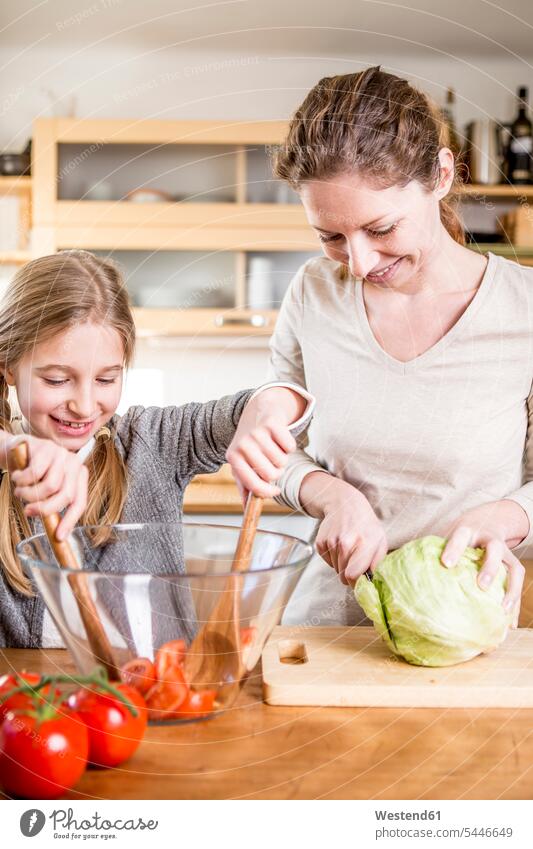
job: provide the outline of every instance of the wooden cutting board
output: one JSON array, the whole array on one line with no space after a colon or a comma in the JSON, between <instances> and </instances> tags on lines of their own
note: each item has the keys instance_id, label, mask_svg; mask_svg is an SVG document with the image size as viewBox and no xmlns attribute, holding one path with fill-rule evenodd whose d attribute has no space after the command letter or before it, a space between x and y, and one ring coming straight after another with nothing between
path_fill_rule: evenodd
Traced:
<instances>
[{"instance_id":1,"label":"wooden cutting board","mask_svg":"<svg viewBox=\"0 0 533 849\"><path fill-rule=\"evenodd\" d=\"M392 655L372 627L276 627L262 653L264 700L272 705L410 707L533 708L533 629L522 628L510 631L503 645L490 653L458 665L438 668L416 667Z\"/></svg>"}]
</instances>

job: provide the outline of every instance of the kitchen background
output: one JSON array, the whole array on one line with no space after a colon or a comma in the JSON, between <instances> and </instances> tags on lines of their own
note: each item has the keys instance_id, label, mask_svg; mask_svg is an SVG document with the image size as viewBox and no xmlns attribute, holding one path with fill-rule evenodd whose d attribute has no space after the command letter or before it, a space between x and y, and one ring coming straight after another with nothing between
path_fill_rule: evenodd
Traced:
<instances>
[{"instance_id":1,"label":"kitchen background","mask_svg":"<svg viewBox=\"0 0 533 849\"><path fill-rule=\"evenodd\" d=\"M462 213L475 241L533 264L533 238L528 211L533 185L514 186L496 147L507 139L488 119L508 125L517 117L517 88L533 84L533 12L525 0L506 0L505 10L484 0L448 1L444 17L430 0L405 5L377 0L339 0L327 6L316 0L250 0L210 4L153 0L148 6L136 0L97 0L90 2L3 0L0 57L0 152L19 154L32 139L32 175L0 177L0 283L5 288L17 267L29 257L68 247L85 247L116 258L126 270L140 333L135 367L129 375L123 404L166 404L211 398L265 381L268 362L268 340L282 296L300 263L321 251L293 192L269 179L268 148L283 139L284 124L309 89L324 75L353 72L375 63L420 85L444 108L453 88L456 100L447 104L461 139L470 123L476 182L465 194ZM235 522L240 503L224 472L214 480L194 483L188 499L188 512L215 512ZM309 521L284 515L273 504L265 522L307 534ZM24 170L24 161L2 158L3 175Z\"/></svg>"}]
</instances>

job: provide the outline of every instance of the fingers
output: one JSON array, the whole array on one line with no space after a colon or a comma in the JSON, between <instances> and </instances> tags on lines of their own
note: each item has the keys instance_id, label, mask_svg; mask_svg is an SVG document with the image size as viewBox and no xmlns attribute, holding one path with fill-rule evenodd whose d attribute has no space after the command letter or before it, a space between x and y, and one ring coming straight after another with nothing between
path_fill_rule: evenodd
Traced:
<instances>
[{"instance_id":1,"label":"fingers","mask_svg":"<svg viewBox=\"0 0 533 849\"><path fill-rule=\"evenodd\" d=\"M500 539L492 539L487 542L485 549L485 555L483 565L478 574L477 580L480 587L484 589L489 587L498 572L502 562L505 545Z\"/></svg>"},{"instance_id":2,"label":"fingers","mask_svg":"<svg viewBox=\"0 0 533 849\"><path fill-rule=\"evenodd\" d=\"M273 464L264 450L258 443L247 437L245 437L242 442L237 456L253 469L259 477L268 482L275 480L280 477L283 470L283 466L278 466ZM233 454L228 453L227 458L232 465Z\"/></svg>"},{"instance_id":3,"label":"fingers","mask_svg":"<svg viewBox=\"0 0 533 849\"><path fill-rule=\"evenodd\" d=\"M520 608L521 597L525 574L524 566L510 550L504 542L498 539L490 539L486 545L486 551L483 565L478 574L478 584L483 589L487 589L495 578L502 563L506 566L507 574L506 592L502 604L505 611L513 614L512 627L517 627Z\"/></svg>"},{"instance_id":4,"label":"fingers","mask_svg":"<svg viewBox=\"0 0 533 849\"><path fill-rule=\"evenodd\" d=\"M448 540L441 557L441 561L443 565L449 568L455 566L466 548L469 546L472 536L472 529L461 525L454 530Z\"/></svg>"},{"instance_id":5,"label":"fingers","mask_svg":"<svg viewBox=\"0 0 533 849\"><path fill-rule=\"evenodd\" d=\"M245 460L239 456L232 456L232 459L227 455L228 462L230 462L234 476L240 483L242 488L254 493L256 495L264 498L273 497L279 494L279 488L263 480Z\"/></svg>"},{"instance_id":6,"label":"fingers","mask_svg":"<svg viewBox=\"0 0 533 849\"><path fill-rule=\"evenodd\" d=\"M338 573L339 573L338 553L338 542L327 538L322 538L320 532L319 533L316 539L316 545L317 551L324 561Z\"/></svg>"},{"instance_id":7,"label":"fingers","mask_svg":"<svg viewBox=\"0 0 533 849\"><path fill-rule=\"evenodd\" d=\"M371 562L370 567L372 573L375 569L387 554L388 550L387 540L384 538L382 538L376 550Z\"/></svg>"},{"instance_id":8,"label":"fingers","mask_svg":"<svg viewBox=\"0 0 533 849\"><path fill-rule=\"evenodd\" d=\"M507 582L506 593L503 600L503 607L508 612L514 610L513 622L518 624L518 620L522 590L525 576L525 568L515 555L509 549L505 548L503 555L503 561L507 568Z\"/></svg>"},{"instance_id":9,"label":"fingers","mask_svg":"<svg viewBox=\"0 0 533 849\"><path fill-rule=\"evenodd\" d=\"M271 483L279 478L288 459L288 454L296 448L296 443L286 426L281 425L277 420L268 419L265 423L236 438L227 451L226 458L232 468L233 473L241 488L252 492L261 497L272 497L279 494L280 490Z\"/></svg>"},{"instance_id":10,"label":"fingers","mask_svg":"<svg viewBox=\"0 0 533 849\"><path fill-rule=\"evenodd\" d=\"M29 504L46 500L48 498L59 491L64 487L66 478L65 469L56 462L49 467L42 479L36 479L25 486L18 482L15 488L14 494Z\"/></svg>"},{"instance_id":11,"label":"fingers","mask_svg":"<svg viewBox=\"0 0 533 849\"><path fill-rule=\"evenodd\" d=\"M370 567L375 557L377 547L375 542L357 547L349 560L344 571L341 575L341 579L345 584L353 585L361 575L365 573Z\"/></svg>"},{"instance_id":12,"label":"fingers","mask_svg":"<svg viewBox=\"0 0 533 849\"><path fill-rule=\"evenodd\" d=\"M268 418L263 423L263 427L270 432L272 438L282 450L285 454L289 454L296 450L297 444L295 439L290 431L288 426L282 423L278 420L274 418Z\"/></svg>"},{"instance_id":13,"label":"fingers","mask_svg":"<svg viewBox=\"0 0 533 849\"><path fill-rule=\"evenodd\" d=\"M27 516L45 515L66 510L62 525L63 537L68 534L87 505L88 470L73 454L49 441L31 438L30 449L30 464L26 469L14 471L11 475L14 485L14 495L25 503L24 511Z\"/></svg>"},{"instance_id":14,"label":"fingers","mask_svg":"<svg viewBox=\"0 0 533 849\"><path fill-rule=\"evenodd\" d=\"M324 560L337 572L342 583L346 585L353 585L361 574L376 566L387 553L387 540L381 536L378 540L374 537L368 540L364 540L358 535L351 533L328 540L318 536L316 542L317 551Z\"/></svg>"}]
</instances>

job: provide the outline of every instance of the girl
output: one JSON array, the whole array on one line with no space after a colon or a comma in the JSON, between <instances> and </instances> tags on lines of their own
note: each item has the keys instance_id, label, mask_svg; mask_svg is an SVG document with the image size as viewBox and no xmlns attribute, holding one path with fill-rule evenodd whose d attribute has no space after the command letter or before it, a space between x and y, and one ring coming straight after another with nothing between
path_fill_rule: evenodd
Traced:
<instances>
[{"instance_id":1,"label":"girl","mask_svg":"<svg viewBox=\"0 0 533 849\"><path fill-rule=\"evenodd\" d=\"M285 144L276 152L275 173L298 191L309 220L323 244L325 258L310 261L299 270L284 301L271 347L273 372L278 379L301 381L316 397L319 411L310 428L308 445L292 455L280 481L284 502L319 519L317 550L345 583L352 583L387 553L413 538L432 533L448 537L442 564L453 567L467 544L487 549L478 584L488 586L502 560L509 572L504 606L517 612L525 570L510 548L533 541L533 441L530 437L533 414L533 271L494 255L486 256L466 248L463 229L453 203L458 178L439 115L426 96L406 82L375 67L357 73L323 79L313 88L294 115ZM320 560L307 569L283 621L341 622L350 624L363 618L350 590L331 580Z\"/></svg>"},{"instance_id":2,"label":"girl","mask_svg":"<svg viewBox=\"0 0 533 849\"><path fill-rule=\"evenodd\" d=\"M115 414L121 395L123 369L131 364L134 352L135 330L126 289L116 265L83 251L70 251L33 260L18 272L0 308L0 466L10 473L2 475L0 490L0 646L29 647L54 644L57 638L40 596L34 594L15 554L15 544L38 528L37 515L65 510L56 535L64 539L79 519L89 525L120 522L173 522L181 520L184 489L195 474L216 471L227 456L241 489L266 497L279 491L271 482L278 477L295 443L288 424L297 430L306 423L311 411L304 412L309 394L287 385L271 385L257 392L245 391L204 404L192 403L179 407L131 407L121 418ZM30 463L24 471L15 470L9 450L21 439L28 443ZM15 390L20 416L13 415L9 398L9 386Z\"/></svg>"}]
</instances>

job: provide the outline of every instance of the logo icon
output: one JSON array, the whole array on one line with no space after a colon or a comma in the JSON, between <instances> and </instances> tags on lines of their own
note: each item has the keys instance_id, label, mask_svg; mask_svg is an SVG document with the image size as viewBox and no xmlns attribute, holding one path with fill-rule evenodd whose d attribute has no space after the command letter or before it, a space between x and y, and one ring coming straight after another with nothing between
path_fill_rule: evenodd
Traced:
<instances>
[{"instance_id":1,"label":"logo icon","mask_svg":"<svg viewBox=\"0 0 533 849\"><path fill-rule=\"evenodd\" d=\"M45 824L46 820L45 814L40 809L29 809L23 813L20 819L20 828L23 835L27 837L33 837L40 833Z\"/></svg>"}]
</instances>

